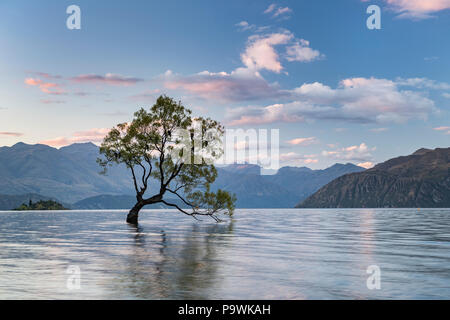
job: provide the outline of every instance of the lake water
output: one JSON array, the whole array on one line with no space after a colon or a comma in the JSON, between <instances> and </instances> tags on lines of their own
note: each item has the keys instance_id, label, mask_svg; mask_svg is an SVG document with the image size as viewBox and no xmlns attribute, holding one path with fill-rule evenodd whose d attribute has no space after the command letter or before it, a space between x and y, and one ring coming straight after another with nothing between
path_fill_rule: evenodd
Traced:
<instances>
[{"instance_id":1,"label":"lake water","mask_svg":"<svg viewBox=\"0 0 450 320\"><path fill-rule=\"evenodd\" d=\"M216 224L209 220L197 221L172 210L145 210L141 213L139 229L125 224L126 211L7 212L0 212L0 299L385 299L450 299L450 209L352 209L305 210L301 209L237 210L232 221ZM369 290L366 283L368 278L367 267L376 265L380 270L380 289ZM80 269L80 289L76 287L77 275L67 272Z\"/></svg>"}]
</instances>

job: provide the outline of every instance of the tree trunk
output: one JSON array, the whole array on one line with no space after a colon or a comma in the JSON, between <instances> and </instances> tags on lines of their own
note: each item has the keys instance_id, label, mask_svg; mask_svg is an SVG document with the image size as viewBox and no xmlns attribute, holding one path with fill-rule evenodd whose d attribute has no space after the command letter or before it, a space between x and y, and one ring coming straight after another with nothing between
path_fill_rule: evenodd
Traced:
<instances>
[{"instance_id":1,"label":"tree trunk","mask_svg":"<svg viewBox=\"0 0 450 320\"><path fill-rule=\"evenodd\" d=\"M132 224L137 225L138 223L138 215L140 210L144 207L144 203L142 202L138 202L128 213L126 222Z\"/></svg>"}]
</instances>

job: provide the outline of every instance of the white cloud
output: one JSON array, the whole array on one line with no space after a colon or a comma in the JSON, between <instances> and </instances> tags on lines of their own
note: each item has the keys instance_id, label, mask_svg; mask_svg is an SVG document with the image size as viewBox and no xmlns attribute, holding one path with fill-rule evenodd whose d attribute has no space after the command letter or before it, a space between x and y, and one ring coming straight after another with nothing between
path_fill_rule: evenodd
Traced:
<instances>
[{"instance_id":1,"label":"white cloud","mask_svg":"<svg viewBox=\"0 0 450 320\"><path fill-rule=\"evenodd\" d=\"M255 26L254 25L250 25L247 21L242 21L238 23L234 26L236 26L240 29L238 30L244 31L249 30L255 28Z\"/></svg>"},{"instance_id":2,"label":"white cloud","mask_svg":"<svg viewBox=\"0 0 450 320\"><path fill-rule=\"evenodd\" d=\"M284 69L281 62L281 58L279 53L276 49L277 46L285 46L286 54L282 57L290 62L296 61L301 62L310 62L325 57L319 51L311 48L309 41L295 38L294 34L288 31L261 35L254 35L248 38L246 49L241 55L241 59L243 63L248 69L255 70L268 70L279 74Z\"/></svg>"},{"instance_id":3,"label":"white cloud","mask_svg":"<svg viewBox=\"0 0 450 320\"><path fill-rule=\"evenodd\" d=\"M270 13L274 11L276 7L276 4L272 4L263 12L266 14Z\"/></svg>"},{"instance_id":4,"label":"white cloud","mask_svg":"<svg viewBox=\"0 0 450 320\"><path fill-rule=\"evenodd\" d=\"M291 62L294 61L305 62L309 62L325 57L320 52L309 47L310 44L308 40L301 39L291 46L287 46L287 60Z\"/></svg>"},{"instance_id":5,"label":"white cloud","mask_svg":"<svg viewBox=\"0 0 450 320\"><path fill-rule=\"evenodd\" d=\"M287 7L282 7L275 4L271 4L264 12L264 14L271 14L272 18L281 18L285 19L289 18L289 14L290 14L293 12L291 8Z\"/></svg>"},{"instance_id":6,"label":"white cloud","mask_svg":"<svg viewBox=\"0 0 450 320\"><path fill-rule=\"evenodd\" d=\"M400 86L406 86L418 88L423 88L437 90L450 90L450 84L445 82L440 82L433 80L425 78L397 78L395 81L396 84Z\"/></svg>"},{"instance_id":7,"label":"white cloud","mask_svg":"<svg viewBox=\"0 0 450 320\"><path fill-rule=\"evenodd\" d=\"M253 106L228 110L228 120L231 125L265 124L279 122L301 122L309 120L327 120L363 123L370 123L377 122L381 123L390 122L402 123L412 119L421 119L425 120L430 113L436 111L433 101L424 96L421 92L405 90L400 90L395 82L386 79L366 78L351 78L342 80L337 88L333 89L320 83L305 84L291 91L291 98L296 100L290 103L269 105L264 107Z\"/></svg>"},{"instance_id":8,"label":"white cloud","mask_svg":"<svg viewBox=\"0 0 450 320\"><path fill-rule=\"evenodd\" d=\"M370 148L364 143L359 144L361 145L355 145L339 149L328 151L323 151L322 156L338 160L355 161L368 162L373 159L371 152L376 150L376 147Z\"/></svg>"},{"instance_id":9,"label":"white cloud","mask_svg":"<svg viewBox=\"0 0 450 320\"><path fill-rule=\"evenodd\" d=\"M318 156L314 155L301 155L297 153L293 152L289 152L287 153L282 153L279 158L281 163L285 165L300 165L305 164L318 163L318 159L314 159Z\"/></svg>"},{"instance_id":10,"label":"white cloud","mask_svg":"<svg viewBox=\"0 0 450 320\"><path fill-rule=\"evenodd\" d=\"M292 9L291 9L288 7L281 7L277 8L273 15L273 17L278 17L282 15L286 15L287 14L292 13Z\"/></svg>"}]
</instances>

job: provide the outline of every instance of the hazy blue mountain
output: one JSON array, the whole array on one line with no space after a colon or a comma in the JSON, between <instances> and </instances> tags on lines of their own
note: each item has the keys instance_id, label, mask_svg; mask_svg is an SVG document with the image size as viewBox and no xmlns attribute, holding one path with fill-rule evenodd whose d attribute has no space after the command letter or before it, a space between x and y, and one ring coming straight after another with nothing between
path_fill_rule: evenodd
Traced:
<instances>
[{"instance_id":1,"label":"hazy blue mountain","mask_svg":"<svg viewBox=\"0 0 450 320\"><path fill-rule=\"evenodd\" d=\"M34 193L56 198L62 201L71 203L93 195L109 193L126 194L131 192L131 182L125 167L117 167L112 169L107 176L99 175L100 169L96 161L98 154L98 147L90 143L73 145L59 150L45 145L28 145L21 142L11 147L0 147L0 194L17 194Z\"/></svg>"},{"instance_id":2,"label":"hazy blue mountain","mask_svg":"<svg viewBox=\"0 0 450 320\"><path fill-rule=\"evenodd\" d=\"M38 194L67 203L78 203L84 199L91 198L81 204L95 208L107 208L104 199L113 202L116 208L122 201L127 203L123 207L128 208L130 203L127 199L131 199L134 192L130 174L124 166L117 166L110 168L106 176L99 174L100 170L96 160L99 155L97 146L91 143L74 144L60 149L56 149L45 145L28 145L21 142L11 147L0 147L0 194L12 195L33 193ZM324 170L314 170L304 167L283 167L275 175L265 176L260 175L261 169L258 165L244 164L236 164L225 167L218 168L219 175L213 186L214 191L219 188L232 191L238 196L237 207L246 208L286 208L295 206L299 200L304 199L335 178L346 173L363 171L364 169L351 164L337 164ZM118 197L114 200L113 195Z\"/></svg>"},{"instance_id":3,"label":"hazy blue mountain","mask_svg":"<svg viewBox=\"0 0 450 320\"><path fill-rule=\"evenodd\" d=\"M360 173L347 174L335 179L297 206L303 208L381 208L385 207L404 208L423 208L450 207L450 148L439 148L434 150L420 149L411 155L394 158L379 164L372 168Z\"/></svg>"}]
</instances>

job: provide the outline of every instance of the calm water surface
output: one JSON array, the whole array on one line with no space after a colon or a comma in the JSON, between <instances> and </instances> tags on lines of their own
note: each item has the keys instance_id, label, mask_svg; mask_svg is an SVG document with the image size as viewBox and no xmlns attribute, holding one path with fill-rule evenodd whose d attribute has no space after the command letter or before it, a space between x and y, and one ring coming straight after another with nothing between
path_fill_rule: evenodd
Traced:
<instances>
[{"instance_id":1,"label":"calm water surface","mask_svg":"<svg viewBox=\"0 0 450 320\"><path fill-rule=\"evenodd\" d=\"M285 209L246 210L237 210L233 220L218 225L208 220L198 222L171 210L146 210L142 212L139 228L132 227L124 223L126 211L10 212L0 212L0 299L384 299L450 299L450 209L391 209L317 210ZM369 276L366 271L369 265L378 265L381 271L381 290L368 290L366 283ZM67 270L73 264L81 269L81 289L72 291L67 288Z\"/></svg>"}]
</instances>

